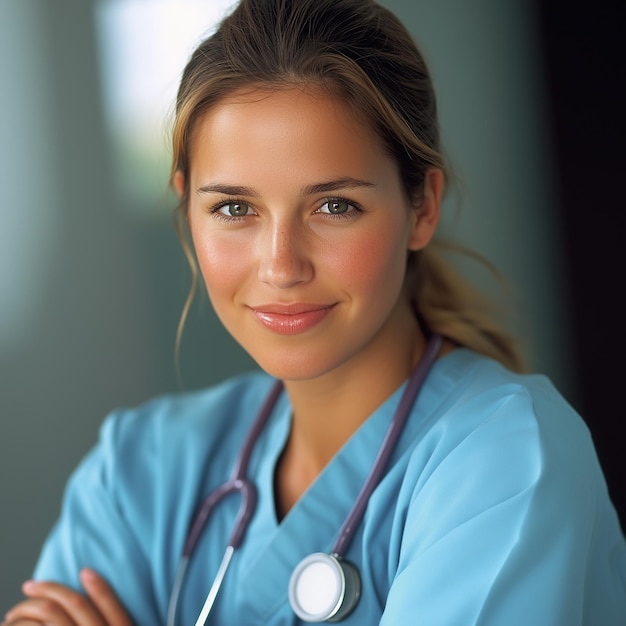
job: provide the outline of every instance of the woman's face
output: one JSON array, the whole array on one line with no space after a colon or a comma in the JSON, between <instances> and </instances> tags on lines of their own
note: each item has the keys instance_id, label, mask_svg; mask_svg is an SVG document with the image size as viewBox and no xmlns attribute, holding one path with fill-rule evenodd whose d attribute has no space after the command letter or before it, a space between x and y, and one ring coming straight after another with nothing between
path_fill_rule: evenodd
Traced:
<instances>
[{"instance_id":1,"label":"woman's face","mask_svg":"<svg viewBox=\"0 0 626 626\"><path fill-rule=\"evenodd\" d=\"M377 368L406 351L418 329L403 288L408 250L420 249L430 239L437 220L438 190L428 191L419 209L412 207L401 182L396 164L387 154L378 139L343 103L314 91L294 88L275 91L246 91L228 97L204 115L193 133L190 166L188 220L199 264L214 310L230 333L268 373L286 380L312 379L328 374L345 374L352 365L370 363ZM180 191L184 183L180 177L175 181Z\"/></svg>"}]
</instances>

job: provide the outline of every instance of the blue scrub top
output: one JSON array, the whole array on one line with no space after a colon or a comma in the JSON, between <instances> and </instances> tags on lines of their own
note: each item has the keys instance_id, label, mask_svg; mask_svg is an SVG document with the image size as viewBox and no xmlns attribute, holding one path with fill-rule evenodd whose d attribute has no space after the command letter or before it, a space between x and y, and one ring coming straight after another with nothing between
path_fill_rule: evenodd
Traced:
<instances>
[{"instance_id":1,"label":"blue scrub top","mask_svg":"<svg viewBox=\"0 0 626 626\"><path fill-rule=\"evenodd\" d=\"M346 557L359 568L363 595L344 625L505 626L624 626L626 622L626 545L586 426L545 377L513 375L492 360L460 348L435 363L416 402L387 471L372 497ZM55 580L79 590L79 568L92 567L106 577L138 626L164 624L169 597L191 518L204 497L228 478L241 445L273 381L265 374L250 374L204 391L160 397L138 408L116 412L105 420L98 444L83 461L68 483L61 516L45 545L34 577ZM284 393L254 448L248 473L258 489L258 506L241 548L236 552L208 623L230 626L286 626L300 623L290 609L287 596L289 576L298 562L312 552L328 552L368 473L401 394L402 387L369 417L281 522L276 519L273 492L274 469L289 434L291 409ZM180 601L179 625L194 624L218 568L240 504L238 495L223 500L210 519L190 565Z\"/></svg>"}]
</instances>

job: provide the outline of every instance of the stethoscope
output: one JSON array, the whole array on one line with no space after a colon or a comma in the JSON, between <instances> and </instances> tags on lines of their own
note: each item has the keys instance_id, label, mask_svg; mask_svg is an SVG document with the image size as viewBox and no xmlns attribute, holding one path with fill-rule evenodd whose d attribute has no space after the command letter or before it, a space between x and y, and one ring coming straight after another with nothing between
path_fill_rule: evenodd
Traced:
<instances>
[{"instance_id":1,"label":"stethoscope","mask_svg":"<svg viewBox=\"0 0 626 626\"><path fill-rule=\"evenodd\" d=\"M361 592L360 578L357 568L343 557L365 512L370 497L381 479L421 387L442 346L442 337L436 334L431 337L421 358L409 379L369 474L340 530L330 553L314 553L306 557L296 566L289 581L288 596L293 611L303 622L338 622L345 618L357 605ZM237 458L230 479L208 496L194 518L186 540L168 605L167 626L175 626L177 607L189 562L211 513L221 500L234 492L241 492L242 499L238 514L222 560L215 578L194 626L204 626L218 594L234 552L241 544L255 509L257 498L255 487L246 477L249 462L255 443L268 420L282 390L282 382L276 381L258 414Z\"/></svg>"}]
</instances>

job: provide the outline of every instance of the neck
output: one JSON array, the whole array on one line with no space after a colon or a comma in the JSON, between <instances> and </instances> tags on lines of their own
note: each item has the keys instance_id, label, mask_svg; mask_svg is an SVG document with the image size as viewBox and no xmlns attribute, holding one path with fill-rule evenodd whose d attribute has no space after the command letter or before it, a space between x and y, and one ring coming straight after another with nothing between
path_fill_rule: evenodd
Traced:
<instances>
[{"instance_id":1,"label":"neck","mask_svg":"<svg viewBox=\"0 0 626 626\"><path fill-rule=\"evenodd\" d=\"M411 312L405 324L391 327L392 331L384 334L367 350L329 373L314 379L302 381L285 381L285 387L290 398L293 410L292 428L289 439L278 466L276 476L277 509L279 516L287 512L290 508L344 444L363 423L408 377L424 351L426 340Z\"/></svg>"}]
</instances>

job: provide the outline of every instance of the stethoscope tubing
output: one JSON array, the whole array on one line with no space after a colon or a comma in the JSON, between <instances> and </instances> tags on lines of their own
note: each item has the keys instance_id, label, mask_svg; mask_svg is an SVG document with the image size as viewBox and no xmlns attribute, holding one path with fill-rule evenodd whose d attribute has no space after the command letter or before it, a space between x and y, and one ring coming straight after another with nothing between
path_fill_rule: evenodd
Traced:
<instances>
[{"instance_id":1,"label":"stethoscope tubing","mask_svg":"<svg viewBox=\"0 0 626 626\"><path fill-rule=\"evenodd\" d=\"M224 498L235 492L241 492L242 499L235 523L217 574L197 620L194 626L204 626L216 598L235 550L241 545L247 528L256 508L257 494L255 487L246 477L248 466L254 446L269 418L283 389L282 381L277 380L273 385L252 426L238 455L230 478L207 497L195 516L186 540L170 598L167 619L167 626L175 626L177 607L189 562L209 518L216 505ZM346 553L365 512L369 499L382 477L399 440L412 406L441 347L444 338L436 334L431 337L419 362L406 385L397 408L376 456L372 468L338 534L331 552L333 557L341 558Z\"/></svg>"},{"instance_id":2,"label":"stethoscope tubing","mask_svg":"<svg viewBox=\"0 0 626 626\"><path fill-rule=\"evenodd\" d=\"M194 626L204 626L209 614L216 599L229 566L235 550L234 546L228 545L226 549L214 581L204 603L201 611Z\"/></svg>"},{"instance_id":3,"label":"stethoscope tubing","mask_svg":"<svg viewBox=\"0 0 626 626\"><path fill-rule=\"evenodd\" d=\"M246 477L249 462L254 444L267 422L282 390L283 386L282 381L275 381L238 455L230 478L211 493L202 504L195 516L183 548L183 552L177 571L169 602L166 626L175 626L178 603L181 593L189 562L211 513L221 500L233 493L240 492L242 499L230 538L216 577L209 592L195 626L203 625L211 609L221 585L234 551L241 545L247 528L256 508L257 496L256 488Z\"/></svg>"},{"instance_id":4,"label":"stethoscope tubing","mask_svg":"<svg viewBox=\"0 0 626 626\"><path fill-rule=\"evenodd\" d=\"M232 533L227 544L237 550L243 540L246 529L256 507L257 496L255 487L246 477L247 470L253 447L270 416L282 390L283 386L282 381L276 381L270 391L252 427L236 460L231 476L227 482L221 485L204 501L196 515L183 549L183 557L190 557L193 553L212 511L221 500L232 493L239 491L242 495L242 500Z\"/></svg>"},{"instance_id":5,"label":"stethoscope tubing","mask_svg":"<svg viewBox=\"0 0 626 626\"><path fill-rule=\"evenodd\" d=\"M442 346L443 338L435 333L431 338L426 347L423 355L408 382L373 464L372 468L339 532L330 554L337 557L343 557L347 551L353 538L355 529L360 523L365 512L370 497L383 476L410 413L411 408L424 382L429 369L436 358Z\"/></svg>"}]
</instances>

